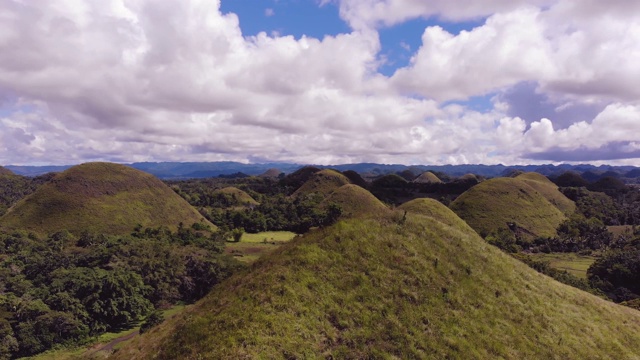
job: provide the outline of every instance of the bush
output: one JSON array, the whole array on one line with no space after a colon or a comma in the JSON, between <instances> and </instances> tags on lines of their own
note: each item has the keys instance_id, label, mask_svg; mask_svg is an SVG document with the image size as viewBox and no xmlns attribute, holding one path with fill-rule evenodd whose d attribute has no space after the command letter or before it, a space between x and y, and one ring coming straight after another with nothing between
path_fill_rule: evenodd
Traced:
<instances>
[{"instance_id":1,"label":"bush","mask_svg":"<svg viewBox=\"0 0 640 360\"><path fill-rule=\"evenodd\" d=\"M162 313L158 310L154 311L146 318L145 322L141 325L139 333L142 334L146 332L152 328L158 325L164 321L164 317Z\"/></svg>"}]
</instances>

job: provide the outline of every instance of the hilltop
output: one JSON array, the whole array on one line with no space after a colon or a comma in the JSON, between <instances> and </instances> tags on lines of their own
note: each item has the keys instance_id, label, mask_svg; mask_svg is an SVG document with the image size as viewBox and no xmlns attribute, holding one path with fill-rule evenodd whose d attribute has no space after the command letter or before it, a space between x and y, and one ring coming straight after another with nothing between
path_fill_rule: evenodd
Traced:
<instances>
[{"instance_id":1,"label":"hilltop","mask_svg":"<svg viewBox=\"0 0 640 360\"><path fill-rule=\"evenodd\" d=\"M128 234L138 225L145 227L154 227L165 226L175 230L180 223L188 226L202 220L202 216L185 201L160 180L151 175L127 166L109 163L86 163L71 168L58 174L31 194L14 205L0 220L0 226L10 229L22 229L44 234L66 229L73 233L78 234L84 231L109 234ZM213 228L213 224L206 223Z\"/></svg>"},{"instance_id":2,"label":"hilltop","mask_svg":"<svg viewBox=\"0 0 640 360\"><path fill-rule=\"evenodd\" d=\"M315 231L294 240L218 286L204 299L180 316L168 320L115 353L115 359L278 358L341 358L578 359L630 359L640 357L640 315L637 311L614 304L552 280L489 245L441 204L427 200L407 206L408 210L417 209L400 222L398 214L368 219L351 219L342 221L332 227Z\"/></svg>"},{"instance_id":3,"label":"hilltop","mask_svg":"<svg viewBox=\"0 0 640 360\"><path fill-rule=\"evenodd\" d=\"M536 173L524 173L514 177L517 179L523 181L536 190L550 202L560 210L567 215L570 215L574 213L576 209L575 203L569 199L559 191L558 186L543 175Z\"/></svg>"},{"instance_id":4,"label":"hilltop","mask_svg":"<svg viewBox=\"0 0 640 360\"><path fill-rule=\"evenodd\" d=\"M349 179L342 174L334 170L325 169L320 171L313 173L307 181L293 193L293 197L303 196L315 193L325 197L342 186L350 183Z\"/></svg>"},{"instance_id":5,"label":"hilltop","mask_svg":"<svg viewBox=\"0 0 640 360\"><path fill-rule=\"evenodd\" d=\"M573 202L560 193L552 183L549 185L527 174L522 174L515 178L496 178L482 182L468 190L457 198L450 206L452 210L480 234L484 236L504 230L510 230L525 240L532 240L537 237L554 237L557 227L567 218L564 212L551 202L550 199L567 210Z\"/></svg>"},{"instance_id":6,"label":"hilltop","mask_svg":"<svg viewBox=\"0 0 640 360\"><path fill-rule=\"evenodd\" d=\"M235 187L224 187L226 188L219 189L213 192L214 195L218 194L231 197L232 199L231 203L238 204L242 206L254 206L260 204L256 200L244 191L239 189Z\"/></svg>"},{"instance_id":7,"label":"hilltop","mask_svg":"<svg viewBox=\"0 0 640 360\"><path fill-rule=\"evenodd\" d=\"M438 183L442 183L442 182L436 175L431 172L425 172L413 180L414 183L433 183L437 184Z\"/></svg>"},{"instance_id":8,"label":"hilltop","mask_svg":"<svg viewBox=\"0 0 640 360\"><path fill-rule=\"evenodd\" d=\"M359 186L354 184L346 184L337 189L326 198L320 206L333 203L341 207L343 217L360 217L375 214L382 214L390 210L385 205L372 194L370 192Z\"/></svg>"}]
</instances>

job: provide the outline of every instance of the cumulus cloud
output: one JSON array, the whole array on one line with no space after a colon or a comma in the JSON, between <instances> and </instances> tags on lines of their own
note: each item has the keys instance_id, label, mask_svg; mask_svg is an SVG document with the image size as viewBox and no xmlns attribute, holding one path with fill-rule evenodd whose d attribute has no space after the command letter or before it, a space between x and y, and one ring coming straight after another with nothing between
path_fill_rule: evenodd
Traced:
<instances>
[{"instance_id":1,"label":"cumulus cloud","mask_svg":"<svg viewBox=\"0 0 640 360\"><path fill-rule=\"evenodd\" d=\"M633 81L639 77L640 23L638 5L620 0L609 2L565 0L477 1L338 0L342 17L354 28L352 32L321 38L268 35L244 36L235 13L221 14L219 0L127 1L52 0L43 3L9 0L0 4L0 163L75 163L90 160L131 161L241 160L261 159L315 163L338 163L367 161L417 163L511 163L561 157L548 155L590 149L618 153L618 158L637 157L637 142L640 90ZM379 74L381 46L378 26L389 26L417 17L433 17L450 21L484 18L484 25L454 36L440 27L427 27L409 65L389 77ZM463 102L452 104L450 100L495 93L492 109L479 113ZM543 109L536 111L522 107L525 98L535 99Z\"/></svg>"}]
</instances>

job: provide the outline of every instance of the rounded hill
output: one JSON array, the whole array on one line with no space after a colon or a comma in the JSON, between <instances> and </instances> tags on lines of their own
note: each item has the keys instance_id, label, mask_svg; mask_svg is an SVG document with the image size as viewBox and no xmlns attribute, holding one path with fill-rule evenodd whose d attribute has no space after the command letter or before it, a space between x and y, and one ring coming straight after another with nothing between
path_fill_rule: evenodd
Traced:
<instances>
[{"instance_id":1,"label":"rounded hill","mask_svg":"<svg viewBox=\"0 0 640 360\"><path fill-rule=\"evenodd\" d=\"M127 344L113 355L117 359L500 359L632 359L640 356L640 314L636 310L611 303L587 293L552 280L486 243L468 226L450 226L430 217L410 213L401 225L394 215L363 219L348 219L298 238L259 260L248 271L237 274L213 289L202 301ZM445 209L434 209L432 213L441 214Z\"/></svg>"},{"instance_id":2,"label":"rounded hill","mask_svg":"<svg viewBox=\"0 0 640 360\"><path fill-rule=\"evenodd\" d=\"M257 201L246 192L235 187L227 187L214 191L214 194L220 194L231 197L233 201L231 202L238 204L242 206L246 206L259 205Z\"/></svg>"},{"instance_id":3,"label":"rounded hill","mask_svg":"<svg viewBox=\"0 0 640 360\"><path fill-rule=\"evenodd\" d=\"M551 203L564 213L569 216L574 213L576 209L576 204L559 191L558 186L548 179L548 178L541 174L533 172L520 174L514 178L523 181L533 188L546 198Z\"/></svg>"},{"instance_id":4,"label":"rounded hill","mask_svg":"<svg viewBox=\"0 0 640 360\"><path fill-rule=\"evenodd\" d=\"M181 223L187 227L196 222L206 222L200 214L165 184L154 176L127 166L110 163L86 163L71 168L58 174L31 194L17 203L0 220L0 226L11 229L22 229L45 234L65 229L76 234L88 231L93 233L120 234L130 233L136 226L151 227L166 226L175 230ZM206 223L213 228L216 226Z\"/></svg>"},{"instance_id":5,"label":"rounded hill","mask_svg":"<svg viewBox=\"0 0 640 360\"><path fill-rule=\"evenodd\" d=\"M293 194L294 197L307 195L315 193L319 194L325 197L342 186L350 183L349 179L342 174L334 170L325 169L314 173L300 188L298 188Z\"/></svg>"},{"instance_id":6,"label":"rounded hill","mask_svg":"<svg viewBox=\"0 0 640 360\"><path fill-rule=\"evenodd\" d=\"M514 232L523 239L532 240L537 237L552 237L556 235L556 229L566 218L565 214L557 207L552 204L545 196L534 188L526 181L515 178L495 178L480 183L460 195L449 207L479 233L483 236L503 230L509 230Z\"/></svg>"},{"instance_id":7,"label":"rounded hill","mask_svg":"<svg viewBox=\"0 0 640 360\"><path fill-rule=\"evenodd\" d=\"M469 226L450 209L435 199L427 198L419 198L407 202L399 206L397 209L432 218L442 223L452 226L457 226L463 228Z\"/></svg>"},{"instance_id":8,"label":"rounded hill","mask_svg":"<svg viewBox=\"0 0 640 360\"><path fill-rule=\"evenodd\" d=\"M423 173L412 181L415 183L431 183L433 184L442 183L442 182L436 175L431 172L427 172L429 171Z\"/></svg>"},{"instance_id":9,"label":"rounded hill","mask_svg":"<svg viewBox=\"0 0 640 360\"><path fill-rule=\"evenodd\" d=\"M354 184L347 184L342 186L330 194L323 202L320 206L332 203L337 204L342 210L342 217L354 217L373 216L389 210L385 205L366 189Z\"/></svg>"}]
</instances>

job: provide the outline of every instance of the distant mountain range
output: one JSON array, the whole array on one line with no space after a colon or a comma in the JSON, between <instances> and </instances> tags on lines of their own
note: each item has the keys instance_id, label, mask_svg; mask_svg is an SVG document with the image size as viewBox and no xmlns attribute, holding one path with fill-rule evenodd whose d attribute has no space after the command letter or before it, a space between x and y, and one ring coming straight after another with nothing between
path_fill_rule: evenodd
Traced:
<instances>
[{"instance_id":1,"label":"distant mountain range","mask_svg":"<svg viewBox=\"0 0 640 360\"><path fill-rule=\"evenodd\" d=\"M321 168L331 168L341 171L352 170L362 174L381 175L409 170L417 174L427 171L440 172L455 177L471 173L487 177L494 177L506 175L514 171L535 172L548 176L556 176L568 171L574 171L583 175L586 179L591 180L606 176L611 176L619 178L629 183L640 183L640 168L632 166L612 166L606 165L596 166L587 164L571 165L567 164L555 165L478 165L411 165L366 163L327 165L312 165ZM132 167L152 174L161 179L176 179L199 178L238 175L259 175L271 169L277 169L285 173L290 173L306 165L301 164L281 163L250 164L224 161L226 162L142 162L127 164ZM9 165L4 167L19 175L36 176L51 172L60 172L72 166L19 166Z\"/></svg>"}]
</instances>

